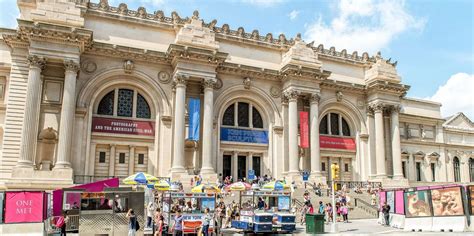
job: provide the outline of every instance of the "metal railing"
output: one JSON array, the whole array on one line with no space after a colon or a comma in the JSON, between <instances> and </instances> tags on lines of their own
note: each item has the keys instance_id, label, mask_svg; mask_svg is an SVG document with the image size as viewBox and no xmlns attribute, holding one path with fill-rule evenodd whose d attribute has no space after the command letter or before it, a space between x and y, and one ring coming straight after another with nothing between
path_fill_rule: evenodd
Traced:
<instances>
[{"instance_id":1,"label":"metal railing","mask_svg":"<svg viewBox=\"0 0 474 236\"><path fill-rule=\"evenodd\" d=\"M57 227L56 228L56 223L61 216L52 216L47 219L46 219L44 223L45 231L47 235L51 235L55 234L60 233L61 229ZM68 215L69 219L67 223L66 224L66 232L75 232L79 230L79 215Z\"/></svg>"},{"instance_id":2,"label":"metal railing","mask_svg":"<svg viewBox=\"0 0 474 236\"><path fill-rule=\"evenodd\" d=\"M344 185L346 185L346 188L351 189L358 187L362 189L364 189L368 187L369 185L371 188L375 188L382 187L382 183L380 182L376 182L358 181L339 181L337 180L333 182L338 186L341 186L338 188L340 188ZM329 187L330 189L331 187L331 181L328 181L327 183Z\"/></svg>"},{"instance_id":3,"label":"metal railing","mask_svg":"<svg viewBox=\"0 0 474 236\"><path fill-rule=\"evenodd\" d=\"M354 198L354 206L359 208L374 216L379 217L379 211L377 207L372 205L369 203L359 198L355 197Z\"/></svg>"},{"instance_id":4,"label":"metal railing","mask_svg":"<svg viewBox=\"0 0 474 236\"><path fill-rule=\"evenodd\" d=\"M127 177L129 176L105 176L87 175L75 175L74 178L74 184L85 184L94 182L98 181L103 180L114 178L119 178L120 182L121 181ZM168 180L169 182L170 178L168 177L156 177L160 180Z\"/></svg>"}]
</instances>

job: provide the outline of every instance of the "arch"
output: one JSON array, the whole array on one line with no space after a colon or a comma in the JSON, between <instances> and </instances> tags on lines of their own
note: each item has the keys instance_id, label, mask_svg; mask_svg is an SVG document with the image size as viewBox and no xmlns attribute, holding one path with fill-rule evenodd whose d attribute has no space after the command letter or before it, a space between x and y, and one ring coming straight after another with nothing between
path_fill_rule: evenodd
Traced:
<instances>
[{"instance_id":1,"label":"arch","mask_svg":"<svg viewBox=\"0 0 474 236\"><path fill-rule=\"evenodd\" d=\"M354 136L354 133L346 119L344 115L338 112L328 112L320 118L319 129L319 133L322 135L329 135L331 132L331 135L338 136L346 136L344 137ZM337 134L333 134L332 132L333 124L333 117L337 118ZM331 121L331 127L328 128L329 120ZM342 126L339 126L339 121L341 121L340 125Z\"/></svg>"},{"instance_id":2,"label":"arch","mask_svg":"<svg viewBox=\"0 0 474 236\"><path fill-rule=\"evenodd\" d=\"M460 162L458 157L456 155L453 160L454 177L454 181L456 182L460 182L461 181L460 174Z\"/></svg>"},{"instance_id":3,"label":"arch","mask_svg":"<svg viewBox=\"0 0 474 236\"><path fill-rule=\"evenodd\" d=\"M354 135L358 131L363 134L368 133L364 117L365 117L362 113L360 109L359 109L353 104L347 100L343 100L339 102L335 98L331 98L321 102L319 106L320 108L319 122L321 122L321 119L327 114L331 112L336 112L341 114L346 120L349 124L351 130L351 134L354 133Z\"/></svg>"},{"instance_id":4,"label":"arch","mask_svg":"<svg viewBox=\"0 0 474 236\"><path fill-rule=\"evenodd\" d=\"M245 127L255 129L263 129L265 126L265 122L264 124L262 116L260 113L259 108L255 106L253 102L249 102L245 100L239 100L230 104L226 107L221 121L221 125L225 126L236 127ZM248 112L246 116L242 116L244 111ZM241 117L244 120L241 124ZM241 110L242 107L245 110ZM252 119L249 117L252 116ZM235 122L237 119L237 123Z\"/></svg>"},{"instance_id":5,"label":"arch","mask_svg":"<svg viewBox=\"0 0 474 236\"><path fill-rule=\"evenodd\" d=\"M214 109L214 115L218 120L220 127L225 109L231 104L237 101L246 101L256 105L257 109L261 113L264 125L264 127L270 127L271 124L278 125L282 125L282 119L278 108L276 104L271 97L267 94L260 88L253 87L249 90L245 89L243 85L235 85L228 88L221 93L216 99L214 106L217 109Z\"/></svg>"}]
</instances>

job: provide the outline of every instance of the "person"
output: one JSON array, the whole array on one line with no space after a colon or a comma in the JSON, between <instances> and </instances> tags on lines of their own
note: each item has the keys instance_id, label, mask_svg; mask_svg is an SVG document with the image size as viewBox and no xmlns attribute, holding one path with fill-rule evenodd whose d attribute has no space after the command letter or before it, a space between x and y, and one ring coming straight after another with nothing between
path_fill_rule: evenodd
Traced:
<instances>
[{"instance_id":1,"label":"person","mask_svg":"<svg viewBox=\"0 0 474 236\"><path fill-rule=\"evenodd\" d=\"M310 202L308 205L308 213L313 214L314 213L314 209L312 204Z\"/></svg>"},{"instance_id":2,"label":"person","mask_svg":"<svg viewBox=\"0 0 474 236\"><path fill-rule=\"evenodd\" d=\"M371 205L374 206L376 205L376 196L375 192L372 192L371 195Z\"/></svg>"},{"instance_id":3,"label":"person","mask_svg":"<svg viewBox=\"0 0 474 236\"><path fill-rule=\"evenodd\" d=\"M68 211L63 211L62 215L59 218L56 223L56 227L61 229L60 236L66 236L66 227L69 220Z\"/></svg>"},{"instance_id":4,"label":"person","mask_svg":"<svg viewBox=\"0 0 474 236\"><path fill-rule=\"evenodd\" d=\"M385 202L384 203L382 207L382 211L384 218L386 227L387 226L391 225L389 223L390 209L391 209L389 205Z\"/></svg>"},{"instance_id":5,"label":"person","mask_svg":"<svg viewBox=\"0 0 474 236\"><path fill-rule=\"evenodd\" d=\"M263 199L264 198L259 197L257 207L259 210L263 210L265 207L265 203Z\"/></svg>"},{"instance_id":6,"label":"person","mask_svg":"<svg viewBox=\"0 0 474 236\"><path fill-rule=\"evenodd\" d=\"M319 203L319 209L318 213L320 214L324 214L324 212L325 208L323 203L321 200Z\"/></svg>"},{"instance_id":7,"label":"person","mask_svg":"<svg viewBox=\"0 0 474 236\"><path fill-rule=\"evenodd\" d=\"M171 232L173 233L173 236L178 235L183 235L183 217L180 209L178 209L175 216L174 215L174 220L173 224L171 228Z\"/></svg>"},{"instance_id":8,"label":"person","mask_svg":"<svg viewBox=\"0 0 474 236\"><path fill-rule=\"evenodd\" d=\"M225 217L225 203L224 205L222 201L222 205L220 202L215 211L216 232L216 235L219 235L222 227L223 220Z\"/></svg>"},{"instance_id":9,"label":"person","mask_svg":"<svg viewBox=\"0 0 474 236\"><path fill-rule=\"evenodd\" d=\"M133 209L129 209L126 215L129 221L129 227L128 236L135 236L137 229L138 223L136 215L134 213Z\"/></svg>"},{"instance_id":10,"label":"person","mask_svg":"<svg viewBox=\"0 0 474 236\"><path fill-rule=\"evenodd\" d=\"M151 228L152 227L153 219L154 214L156 209L156 206L153 201L150 201L147 208L147 222L146 226L147 228Z\"/></svg>"},{"instance_id":11,"label":"person","mask_svg":"<svg viewBox=\"0 0 474 236\"><path fill-rule=\"evenodd\" d=\"M99 206L99 210L106 210L111 209L110 205L109 204L109 199L104 199L103 203Z\"/></svg>"},{"instance_id":12,"label":"person","mask_svg":"<svg viewBox=\"0 0 474 236\"><path fill-rule=\"evenodd\" d=\"M162 236L163 232L164 223L164 219L163 215L160 214L158 219L154 221L156 221L156 230L154 236Z\"/></svg>"},{"instance_id":13,"label":"person","mask_svg":"<svg viewBox=\"0 0 474 236\"><path fill-rule=\"evenodd\" d=\"M333 220L333 213L332 204L330 203L328 203L328 206L326 210L328 215L328 220L329 218L328 222L332 222Z\"/></svg>"},{"instance_id":14,"label":"person","mask_svg":"<svg viewBox=\"0 0 474 236\"><path fill-rule=\"evenodd\" d=\"M206 208L204 211L204 216L202 222L202 233L204 236L208 236L209 234L209 228L210 222L212 219L211 215L209 213L209 208Z\"/></svg>"},{"instance_id":15,"label":"person","mask_svg":"<svg viewBox=\"0 0 474 236\"><path fill-rule=\"evenodd\" d=\"M74 202L72 208L73 209L79 209L79 207L77 203L78 202Z\"/></svg>"},{"instance_id":16,"label":"person","mask_svg":"<svg viewBox=\"0 0 474 236\"><path fill-rule=\"evenodd\" d=\"M343 222L348 223L349 223L348 218L348 210L349 212L347 204L342 204L341 208L341 212L343 217Z\"/></svg>"}]
</instances>

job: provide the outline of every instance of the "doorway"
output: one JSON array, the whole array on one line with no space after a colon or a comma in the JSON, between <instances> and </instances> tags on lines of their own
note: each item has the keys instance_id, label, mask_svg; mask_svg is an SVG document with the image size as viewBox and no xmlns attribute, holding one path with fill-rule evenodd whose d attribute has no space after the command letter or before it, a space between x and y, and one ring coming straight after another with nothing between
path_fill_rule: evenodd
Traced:
<instances>
[{"instance_id":1,"label":"doorway","mask_svg":"<svg viewBox=\"0 0 474 236\"><path fill-rule=\"evenodd\" d=\"M252 168L254 171L256 177L262 176L261 175L260 169L261 167L261 157L259 156L252 156Z\"/></svg>"},{"instance_id":2,"label":"doorway","mask_svg":"<svg viewBox=\"0 0 474 236\"><path fill-rule=\"evenodd\" d=\"M242 180L245 176L246 179L247 175L247 166L246 168L247 160L247 156L238 156L238 160L237 167L238 167L237 174L237 179L238 179Z\"/></svg>"},{"instance_id":3,"label":"doorway","mask_svg":"<svg viewBox=\"0 0 474 236\"><path fill-rule=\"evenodd\" d=\"M223 178L227 177L228 176L232 176L232 171L231 173L232 167L232 156L230 155L224 155L223 158Z\"/></svg>"}]
</instances>

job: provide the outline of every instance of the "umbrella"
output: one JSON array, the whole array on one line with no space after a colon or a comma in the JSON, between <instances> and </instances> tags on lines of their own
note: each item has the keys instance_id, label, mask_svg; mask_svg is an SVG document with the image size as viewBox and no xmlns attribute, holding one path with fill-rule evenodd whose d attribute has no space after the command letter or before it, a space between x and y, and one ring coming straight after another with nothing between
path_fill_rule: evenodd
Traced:
<instances>
[{"instance_id":1,"label":"umbrella","mask_svg":"<svg viewBox=\"0 0 474 236\"><path fill-rule=\"evenodd\" d=\"M290 186L279 181L273 181L268 183L264 185L263 184L262 190L275 191L280 191L290 189Z\"/></svg>"},{"instance_id":2,"label":"umbrella","mask_svg":"<svg viewBox=\"0 0 474 236\"><path fill-rule=\"evenodd\" d=\"M156 190L163 191L169 191L171 186L171 185L168 181L164 180L161 180L154 185L154 186Z\"/></svg>"},{"instance_id":3,"label":"umbrella","mask_svg":"<svg viewBox=\"0 0 474 236\"><path fill-rule=\"evenodd\" d=\"M216 186L211 184L202 184L197 186L193 188L192 188L191 192L196 193L204 193L202 192L209 193L220 193L220 189Z\"/></svg>"},{"instance_id":4,"label":"umbrella","mask_svg":"<svg viewBox=\"0 0 474 236\"><path fill-rule=\"evenodd\" d=\"M124 184L131 185L146 184L158 181L158 178L155 177L146 173L140 172L137 173L126 178L123 181Z\"/></svg>"},{"instance_id":5,"label":"umbrella","mask_svg":"<svg viewBox=\"0 0 474 236\"><path fill-rule=\"evenodd\" d=\"M251 189L251 185L245 182L236 182L234 183L229 185L224 188L228 191L242 191L249 190Z\"/></svg>"}]
</instances>

